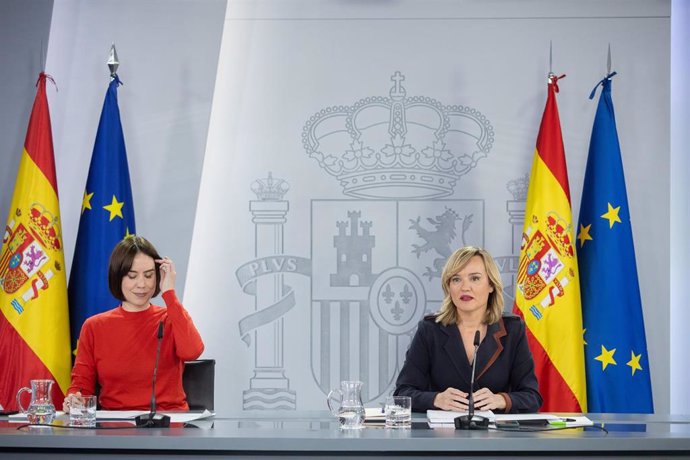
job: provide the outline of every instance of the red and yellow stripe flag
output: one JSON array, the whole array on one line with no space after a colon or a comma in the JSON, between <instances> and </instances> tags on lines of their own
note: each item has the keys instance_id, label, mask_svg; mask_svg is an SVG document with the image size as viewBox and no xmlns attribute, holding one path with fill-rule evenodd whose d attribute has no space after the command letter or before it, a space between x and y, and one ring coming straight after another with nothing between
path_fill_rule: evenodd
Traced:
<instances>
[{"instance_id":1,"label":"red and yellow stripe flag","mask_svg":"<svg viewBox=\"0 0 690 460\"><path fill-rule=\"evenodd\" d=\"M67 292L57 185L50 116L46 92L46 79L51 77L42 72L37 83L38 88L30 119L4 235L0 263L0 403L7 410L16 410L16 393L21 387L28 386L31 379L52 379L58 384L53 386L53 402L58 410L62 408L62 400L69 385L71 364Z\"/></svg>"},{"instance_id":2,"label":"red and yellow stripe flag","mask_svg":"<svg viewBox=\"0 0 690 460\"><path fill-rule=\"evenodd\" d=\"M573 243L573 227L567 170L556 97L558 76L550 75L547 100L538 136L530 177L517 279L514 310L526 321L529 344L535 360L536 374L544 403L541 410L549 412L586 412L586 388L581 303L577 260Z\"/></svg>"}]
</instances>

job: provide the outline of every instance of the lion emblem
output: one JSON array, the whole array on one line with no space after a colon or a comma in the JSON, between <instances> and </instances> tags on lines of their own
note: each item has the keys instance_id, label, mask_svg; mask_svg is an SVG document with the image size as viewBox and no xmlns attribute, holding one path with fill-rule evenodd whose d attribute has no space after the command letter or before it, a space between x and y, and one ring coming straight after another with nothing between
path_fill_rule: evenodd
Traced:
<instances>
[{"instance_id":1,"label":"lion emblem","mask_svg":"<svg viewBox=\"0 0 690 460\"><path fill-rule=\"evenodd\" d=\"M461 240L463 247L465 244L465 233L472 223L472 214L460 218L454 210L447 208L444 213L433 218L427 218L427 221L434 227L430 231L420 225L421 215L414 219L410 219L411 226L408 228L416 231L417 235L425 241L425 244L420 245L416 244L412 245L412 251L419 258L421 254L434 250L440 257L433 259L433 267L427 266L424 275L430 280L435 277L440 278L443 267L447 259L452 253L451 244L456 237L456 221L462 220Z\"/></svg>"}]
</instances>

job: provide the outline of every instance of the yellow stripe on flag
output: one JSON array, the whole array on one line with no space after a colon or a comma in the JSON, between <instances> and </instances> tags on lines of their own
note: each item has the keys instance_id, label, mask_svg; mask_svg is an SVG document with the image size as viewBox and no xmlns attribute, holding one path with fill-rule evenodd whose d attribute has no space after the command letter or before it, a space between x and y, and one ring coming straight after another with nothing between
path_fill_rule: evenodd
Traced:
<instances>
[{"instance_id":1,"label":"yellow stripe on flag","mask_svg":"<svg viewBox=\"0 0 690 460\"><path fill-rule=\"evenodd\" d=\"M515 300L517 308L521 311L529 329L544 349L552 363L576 396L582 410L586 412L586 391L584 367L581 302L577 261L572 243L574 239L570 203L562 187L537 152L534 157L526 206L525 224L518 278L520 285ZM537 270L540 275L530 273Z\"/></svg>"},{"instance_id":2,"label":"yellow stripe on flag","mask_svg":"<svg viewBox=\"0 0 690 460\"><path fill-rule=\"evenodd\" d=\"M7 222L2 258L8 260L0 275L2 286L0 290L0 309L7 320L53 375L64 394L69 386L71 365L69 333L69 323L65 271L58 198L51 184L27 152L23 149L14 193Z\"/></svg>"}]
</instances>

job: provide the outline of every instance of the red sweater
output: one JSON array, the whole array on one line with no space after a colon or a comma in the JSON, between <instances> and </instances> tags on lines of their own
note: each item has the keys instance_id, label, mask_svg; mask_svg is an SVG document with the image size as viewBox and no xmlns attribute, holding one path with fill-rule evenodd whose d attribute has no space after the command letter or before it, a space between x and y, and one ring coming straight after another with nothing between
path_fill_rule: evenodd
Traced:
<instances>
[{"instance_id":1,"label":"red sweater","mask_svg":"<svg viewBox=\"0 0 690 460\"><path fill-rule=\"evenodd\" d=\"M174 290L168 290L161 295L167 308L151 305L147 310L139 312L129 312L120 307L89 317L83 324L79 339L76 360L71 374L72 383L67 393L94 394L96 381L101 385L99 403L104 410L150 410L153 372L157 346L157 334L160 320L165 322L156 381L156 410L189 410L182 384L184 361L198 358L204 349L202 340L189 315L177 298Z\"/></svg>"}]
</instances>

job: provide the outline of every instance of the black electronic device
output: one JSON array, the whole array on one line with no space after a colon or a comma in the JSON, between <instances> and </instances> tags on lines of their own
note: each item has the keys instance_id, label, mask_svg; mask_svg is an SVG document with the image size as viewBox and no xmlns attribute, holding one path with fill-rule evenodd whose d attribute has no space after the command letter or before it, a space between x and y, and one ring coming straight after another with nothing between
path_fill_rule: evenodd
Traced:
<instances>
[{"instance_id":1,"label":"black electronic device","mask_svg":"<svg viewBox=\"0 0 690 460\"><path fill-rule=\"evenodd\" d=\"M473 398L475 375L477 353L480 342L480 331L477 329L474 339L474 353L472 365L471 382L469 395L468 414L454 418L455 429L472 430L484 430L488 429L489 419L482 416L475 415L474 398Z\"/></svg>"},{"instance_id":2,"label":"black electronic device","mask_svg":"<svg viewBox=\"0 0 690 460\"><path fill-rule=\"evenodd\" d=\"M157 349L153 373L151 403L151 409L149 413L135 417L135 422L137 427L148 428L162 428L169 427L170 423L170 417L166 415L156 414L156 406L155 389L157 372L160 354L161 343L163 338L163 331L164 325L163 321L160 321L158 329L157 340Z\"/></svg>"}]
</instances>

